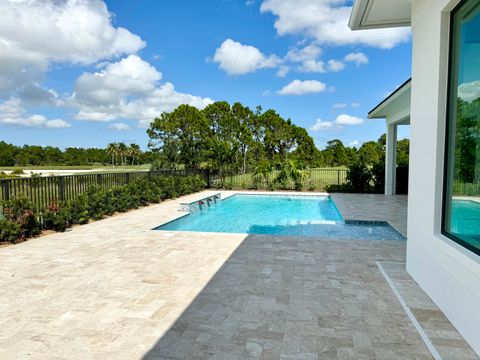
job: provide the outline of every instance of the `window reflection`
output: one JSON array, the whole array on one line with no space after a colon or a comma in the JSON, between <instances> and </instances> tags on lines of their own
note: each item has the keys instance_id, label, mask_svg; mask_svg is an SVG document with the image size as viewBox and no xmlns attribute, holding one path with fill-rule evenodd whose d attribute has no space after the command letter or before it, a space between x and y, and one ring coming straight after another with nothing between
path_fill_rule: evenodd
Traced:
<instances>
[{"instance_id":1,"label":"window reflection","mask_svg":"<svg viewBox=\"0 0 480 360\"><path fill-rule=\"evenodd\" d=\"M444 194L445 198L443 226L443 233L474 252L480 255L480 3L475 0L465 0L454 11L452 15L452 25L449 88L446 154L445 189Z\"/></svg>"}]
</instances>

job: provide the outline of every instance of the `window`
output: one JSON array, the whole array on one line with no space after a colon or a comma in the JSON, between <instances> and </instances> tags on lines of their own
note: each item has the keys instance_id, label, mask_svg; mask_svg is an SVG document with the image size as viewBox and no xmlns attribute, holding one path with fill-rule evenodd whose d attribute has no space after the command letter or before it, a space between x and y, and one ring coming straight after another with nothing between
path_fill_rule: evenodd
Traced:
<instances>
[{"instance_id":1,"label":"window","mask_svg":"<svg viewBox=\"0 0 480 360\"><path fill-rule=\"evenodd\" d=\"M444 197L442 233L473 252L480 255L480 2L476 0L463 0L451 14L451 24L448 102L446 136Z\"/></svg>"}]
</instances>

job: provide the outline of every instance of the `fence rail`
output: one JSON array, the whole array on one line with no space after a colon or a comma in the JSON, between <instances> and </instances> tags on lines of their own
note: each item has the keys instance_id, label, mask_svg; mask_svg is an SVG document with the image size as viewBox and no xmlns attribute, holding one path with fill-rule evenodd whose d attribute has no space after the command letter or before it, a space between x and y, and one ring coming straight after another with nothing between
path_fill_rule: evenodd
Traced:
<instances>
[{"instance_id":1,"label":"fence rail","mask_svg":"<svg viewBox=\"0 0 480 360\"><path fill-rule=\"evenodd\" d=\"M159 171L141 171L116 173L104 173L84 174L22 178L0 179L0 200L7 201L13 197L24 196L30 199L38 209L44 208L52 203L70 200L84 193L93 185L98 186L105 190L109 189L113 187L127 184L135 179L144 178L149 178L157 176L174 176L203 175L208 182L209 173L193 170L161 170Z\"/></svg>"}]
</instances>

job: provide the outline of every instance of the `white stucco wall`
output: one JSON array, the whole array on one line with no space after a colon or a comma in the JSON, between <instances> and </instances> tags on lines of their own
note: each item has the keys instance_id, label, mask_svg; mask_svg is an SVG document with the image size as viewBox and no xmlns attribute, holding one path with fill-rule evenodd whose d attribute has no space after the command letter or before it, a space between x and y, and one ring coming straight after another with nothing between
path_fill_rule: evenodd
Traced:
<instances>
[{"instance_id":1,"label":"white stucco wall","mask_svg":"<svg viewBox=\"0 0 480 360\"><path fill-rule=\"evenodd\" d=\"M478 354L480 354L480 257L461 247L440 233L442 204L444 132L446 105L447 66L448 56L449 11L460 1L436 0L413 0L412 13L413 47L411 116L410 135L411 139L410 160L407 262L407 270L440 308Z\"/></svg>"}]
</instances>

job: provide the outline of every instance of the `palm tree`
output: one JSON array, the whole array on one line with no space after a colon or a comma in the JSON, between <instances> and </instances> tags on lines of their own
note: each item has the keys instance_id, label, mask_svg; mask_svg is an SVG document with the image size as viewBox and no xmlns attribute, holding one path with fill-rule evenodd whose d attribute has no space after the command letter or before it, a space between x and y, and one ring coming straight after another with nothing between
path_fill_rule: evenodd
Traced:
<instances>
[{"instance_id":1,"label":"palm tree","mask_svg":"<svg viewBox=\"0 0 480 360\"><path fill-rule=\"evenodd\" d=\"M253 175L255 178L259 179L263 178L263 180L265 184L265 186L269 187L269 180L271 173L272 175L273 167L270 161L264 160L259 162L257 166L254 168Z\"/></svg>"},{"instance_id":2,"label":"palm tree","mask_svg":"<svg viewBox=\"0 0 480 360\"><path fill-rule=\"evenodd\" d=\"M107 154L111 156L112 161L112 165L114 168L115 164L115 158L117 154L117 144L115 143L109 143L106 150Z\"/></svg>"},{"instance_id":3,"label":"palm tree","mask_svg":"<svg viewBox=\"0 0 480 360\"><path fill-rule=\"evenodd\" d=\"M117 153L119 157L120 155L121 160L121 164L124 165L125 165L125 157L127 153L128 148L127 147L125 144L125 143L122 142L117 144L117 148L118 152Z\"/></svg>"},{"instance_id":4,"label":"palm tree","mask_svg":"<svg viewBox=\"0 0 480 360\"><path fill-rule=\"evenodd\" d=\"M132 165L136 164L135 163L135 161L141 153L139 145L135 144L136 143L131 143L129 149L129 154L132 158Z\"/></svg>"}]
</instances>

